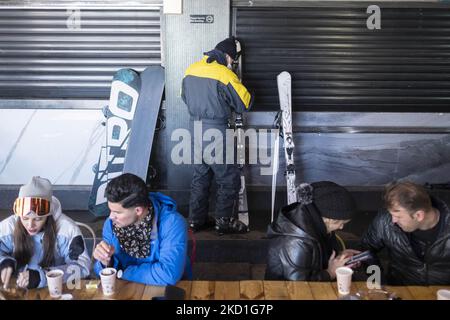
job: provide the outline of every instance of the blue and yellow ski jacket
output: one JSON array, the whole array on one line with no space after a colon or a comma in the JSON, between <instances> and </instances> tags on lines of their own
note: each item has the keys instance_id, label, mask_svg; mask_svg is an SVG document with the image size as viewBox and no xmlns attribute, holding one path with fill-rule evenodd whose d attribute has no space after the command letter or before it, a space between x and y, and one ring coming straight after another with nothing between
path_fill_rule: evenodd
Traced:
<instances>
[{"instance_id":1,"label":"blue and yellow ski jacket","mask_svg":"<svg viewBox=\"0 0 450 320\"><path fill-rule=\"evenodd\" d=\"M192 120L201 120L208 119L220 123L226 123L230 117L232 110L242 113L250 109L253 101L253 97L242 83L234 72L226 67L223 53L217 50L213 50L205 54L202 60L192 64L187 69L182 84L182 98L188 107Z\"/></svg>"}]
</instances>

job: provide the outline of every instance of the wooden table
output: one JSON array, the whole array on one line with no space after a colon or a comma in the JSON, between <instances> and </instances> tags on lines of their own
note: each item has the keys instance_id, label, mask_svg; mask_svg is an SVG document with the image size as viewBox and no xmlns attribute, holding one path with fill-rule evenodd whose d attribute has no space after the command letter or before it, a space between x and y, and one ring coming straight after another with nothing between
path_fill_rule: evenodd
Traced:
<instances>
[{"instance_id":1,"label":"wooden table","mask_svg":"<svg viewBox=\"0 0 450 320\"><path fill-rule=\"evenodd\" d=\"M164 296L165 290L165 286L147 286L143 284L124 281L122 280L116 280L116 294L109 296L104 296L100 284L100 280L82 280L81 282L80 289L68 289L66 285L64 285L63 294L71 294L74 300L150 300L154 297L159 297ZM28 290L26 297L27 300L51 300L53 299L49 296L48 287L38 289ZM89 283L91 287L85 285Z\"/></svg>"},{"instance_id":2,"label":"wooden table","mask_svg":"<svg viewBox=\"0 0 450 320\"><path fill-rule=\"evenodd\" d=\"M185 290L187 300L310 300L337 300L338 296L335 282L312 282L290 281L259 281L252 280L248 281L180 281L176 286ZM116 294L109 296L103 296L101 287L86 289L86 283L98 284L100 280L82 280L80 289L69 290L65 286L64 293L71 293L74 299L83 300L150 300L154 297L164 296L165 287L157 286L151 286L118 280ZM404 300L435 300L437 290L444 288L450 288L450 286L388 286L384 288ZM47 288L28 290L27 299L51 300ZM365 282L353 282L352 287L352 294L360 290L367 290Z\"/></svg>"},{"instance_id":3,"label":"wooden table","mask_svg":"<svg viewBox=\"0 0 450 320\"><path fill-rule=\"evenodd\" d=\"M186 293L186 300L291 300L334 300L339 299L335 282L312 282L290 281L259 281L251 280L249 281L180 281L177 286L184 289ZM444 288L450 288L450 286L385 286L385 290L389 291L404 300L435 300L437 290ZM360 290L367 290L365 282L356 282L352 283L352 294Z\"/></svg>"}]
</instances>

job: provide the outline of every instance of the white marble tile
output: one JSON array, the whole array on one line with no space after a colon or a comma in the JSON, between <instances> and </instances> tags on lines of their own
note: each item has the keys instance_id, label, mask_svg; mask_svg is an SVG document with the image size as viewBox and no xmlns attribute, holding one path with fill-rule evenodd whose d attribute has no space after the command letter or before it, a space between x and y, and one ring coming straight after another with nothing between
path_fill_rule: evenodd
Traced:
<instances>
[{"instance_id":1,"label":"white marble tile","mask_svg":"<svg viewBox=\"0 0 450 320\"><path fill-rule=\"evenodd\" d=\"M0 184L25 184L33 174L48 178L56 185L91 185L94 177L92 167L98 160L99 152L105 138L104 128L101 124L104 118L100 110L40 110L0 109L1 124L0 129Z\"/></svg>"}]
</instances>

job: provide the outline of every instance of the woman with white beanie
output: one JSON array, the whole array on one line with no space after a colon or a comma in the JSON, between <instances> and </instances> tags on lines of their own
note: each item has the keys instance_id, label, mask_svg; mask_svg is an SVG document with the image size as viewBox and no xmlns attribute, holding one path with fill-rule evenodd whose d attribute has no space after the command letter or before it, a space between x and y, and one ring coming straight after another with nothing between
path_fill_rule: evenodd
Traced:
<instances>
[{"instance_id":1,"label":"woman with white beanie","mask_svg":"<svg viewBox=\"0 0 450 320\"><path fill-rule=\"evenodd\" d=\"M90 259L88 255L83 237L79 228L74 221L62 213L60 201L52 193L52 186L49 180L39 177L33 177L29 183L21 187L17 198L14 203L14 215L0 222L0 268L1 282L4 288L8 288L12 274L17 276L17 286L30 289L47 285L45 272L52 269L62 269L64 273L64 282L71 276L88 277L90 270Z\"/></svg>"}]
</instances>

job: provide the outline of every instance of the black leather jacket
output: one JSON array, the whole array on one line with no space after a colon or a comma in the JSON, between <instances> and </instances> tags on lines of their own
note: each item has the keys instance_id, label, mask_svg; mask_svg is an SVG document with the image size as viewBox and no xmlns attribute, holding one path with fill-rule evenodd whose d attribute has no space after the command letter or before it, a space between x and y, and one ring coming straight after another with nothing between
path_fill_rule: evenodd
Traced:
<instances>
[{"instance_id":1,"label":"black leather jacket","mask_svg":"<svg viewBox=\"0 0 450 320\"><path fill-rule=\"evenodd\" d=\"M265 278L268 280L292 280L315 281L330 281L330 277L327 271L329 257L335 249L337 254L339 249L339 244L334 234L327 234L325 226L321 217L314 204L304 205L294 203L281 209L277 219L269 226L267 235L270 239L267 261L266 273Z\"/></svg>"},{"instance_id":2,"label":"black leather jacket","mask_svg":"<svg viewBox=\"0 0 450 320\"><path fill-rule=\"evenodd\" d=\"M388 250L389 260L389 264L386 277L387 283L395 285L446 285L450 284L450 214L449 209L443 201L432 197L432 206L440 211L440 219L444 219L443 224L436 241L428 248L423 261L417 257L410 243L408 235L401 228L394 224L388 211L384 210L375 217L362 239L362 246L376 253L385 248Z\"/></svg>"}]
</instances>

